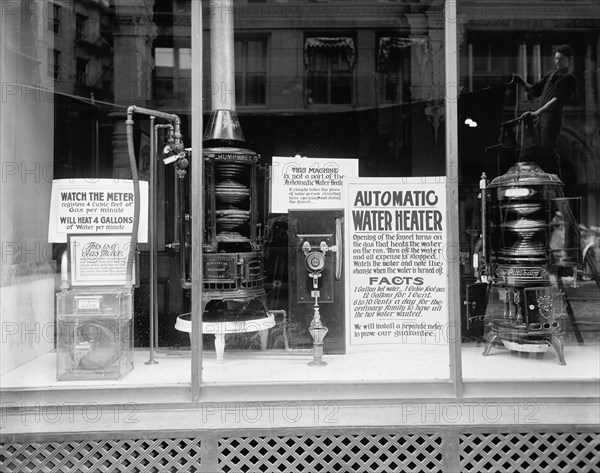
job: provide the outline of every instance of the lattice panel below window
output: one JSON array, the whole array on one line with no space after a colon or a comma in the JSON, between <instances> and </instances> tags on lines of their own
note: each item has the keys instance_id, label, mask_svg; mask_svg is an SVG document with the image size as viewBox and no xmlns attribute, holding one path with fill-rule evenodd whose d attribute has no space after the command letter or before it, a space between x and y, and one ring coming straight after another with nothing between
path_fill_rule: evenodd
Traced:
<instances>
[{"instance_id":1,"label":"lattice panel below window","mask_svg":"<svg viewBox=\"0 0 600 473\"><path fill-rule=\"evenodd\" d=\"M600 433L533 433L498 434L464 434L460 436L460 451L461 473L478 473L482 472L495 473L513 472L526 473L552 472L587 473L600 471Z\"/></svg>"},{"instance_id":2,"label":"lattice panel below window","mask_svg":"<svg viewBox=\"0 0 600 473\"><path fill-rule=\"evenodd\" d=\"M411 472L442 472L442 441L440 435L393 435L317 436L232 438L223 438L219 440L219 465L222 473L259 473L343 472L350 471L378 473Z\"/></svg>"},{"instance_id":3,"label":"lattice panel below window","mask_svg":"<svg viewBox=\"0 0 600 473\"><path fill-rule=\"evenodd\" d=\"M129 439L123 440L80 441L33 443L16 443L0 444L0 469L1 473L23 472L27 473L40 472L114 473L112 472L129 473L197 472L200 468L200 457L201 451L199 439Z\"/></svg>"}]
</instances>

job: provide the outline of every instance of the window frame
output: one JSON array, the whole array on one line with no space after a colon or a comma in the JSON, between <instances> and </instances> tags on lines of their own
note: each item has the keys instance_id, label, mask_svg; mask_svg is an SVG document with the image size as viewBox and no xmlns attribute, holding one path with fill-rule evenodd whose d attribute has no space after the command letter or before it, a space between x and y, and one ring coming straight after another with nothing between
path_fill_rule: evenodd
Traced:
<instances>
[{"instance_id":1,"label":"window frame","mask_svg":"<svg viewBox=\"0 0 600 473\"><path fill-rule=\"evenodd\" d=\"M393 40L397 39L402 40L410 40L398 34L381 32L376 35L375 67L375 71L377 76L377 99L379 103L402 103L404 92L404 75L406 71L403 68L405 59L404 53L393 53L397 48L393 47ZM390 58L393 54L397 55L401 54L399 68L395 70L382 70L379 55L380 54L381 42L384 38L389 38L392 45L390 48ZM394 98L387 98L389 84L395 84ZM397 89L401 89L399 93ZM410 62L410 55L408 59Z\"/></svg>"},{"instance_id":2,"label":"window frame","mask_svg":"<svg viewBox=\"0 0 600 473\"><path fill-rule=\"evenodd\" d=\"M57 35L60 35L62 7L55 3L51 2L48 6L48 30L52 32Z\"/></svg>"},{"instance_id":3,"label":"window frame","mask_svg":"<svg viewBox=\"0 0 600 473\"><path fill-rule=\"evenodd\" d=\"M328 54L326 63L327 71L319 71L320 77L325 79L325 90L326 100L317 102L312 101L308 94L311 71L308 64L304 64L304 104L306 108L325 107L350 107L356 104L356 90L357 86L356 81L356 63L357 61L355 57L354 66L347 73L334 75L332 68L331 58L332 54ZM350 79L349 102L332 102L333 90L333 81L334 77L344 77L347 75ZM304 43L311 38L325 37L329 38L342 37L347 37L352 39L355 45L357 40L354 33L351 34L341 31L335 34L330 32L326 34L320 34L312 33L304 35ZM318 54L320 50L326 48L315 48ZM355 48L355 56L358 54Z\"/></svg>"},{"instance_id":4,"label":"window frame","mask_svg":"<svg viewBox=\"0 0 600 473\"><path fill-rule=\"evenodd\" d=\"M245 108L250 107L263 107L269 104L268 88L269 74L268 63L269 65L269 34L259 35L254 34L252 35L241 35L234 38L234 43L236 47L239 42L243 50L247 51L249 42L257 42L261 44L263 51L264 69L262 72L256 71L248 71L247 60L242 61L242 69L240 73L236 65L236 83L239 74L241 78L240 82L243 87L236 86L236 106ZM248 80L251 75L259 74L263 73L263 102L248 102L248 90L249 84Z\"/></svg>"},{"instance_id":5,"label":"window frame","mask_svg":"<svg viewBox=\"0 0 600 473\"><path fill-rule=\"evenodd\" d=\"M85 15L79 13L75 13L75 41L87 41L87 33L88 17Z\"/></svg>"},{"instance_id":6,"label":"window frame","mask_svg":"<svg viewBox=\"0 0 600 473\"><path fill-rule=\"evenodd\" d=\"M75 85L78 86L83 86L83 87L87 86L89 75L89 60L85 58L81 57L76 57L75 66ZM81 66L84 66L82 71Z\"/></svg>"},{"instance_id":7,"label":"window frame","mask_svg":"<svg viewBox=\"0 0 600 473\"><path fill-rule=\"evenodd\" d=\"M56 80L60 80L60 61L61 51L57 49L53 48L48 48L48 65L47 76L52 79Z\"/></svg>"}]
</instances>

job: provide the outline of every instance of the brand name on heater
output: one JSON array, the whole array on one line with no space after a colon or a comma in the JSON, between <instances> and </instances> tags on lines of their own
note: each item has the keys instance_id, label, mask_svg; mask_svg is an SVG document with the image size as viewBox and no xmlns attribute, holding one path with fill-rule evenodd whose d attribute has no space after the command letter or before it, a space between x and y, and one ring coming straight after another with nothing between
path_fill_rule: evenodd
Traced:
<instances>
[{"instance_id":1,"label":"brand name on heater","mask_svg":"<svg viewBox=\"0 0 600 473\"><path fill-rule=\"evenodd\" d=\"M497 270L497 274L502 277L511 277L509 276L518 277L529 278L542 279L545 274L543 268L537 267L533 268L507 267L499 267Z\"/></svg>"},{"instance_id":2,"label":"brand name on heater","mask_svg":"<svg viewBox=\"0 0 600 473\"><path fill-rule=\"evenodd\" d=\"M259 156L257 155L230 154L224 153L210 153L205 156L210 159L214 159L216 161L226 161L245 162L249 162L253 163L259 161Z\"/></svg>"}]
</instances>

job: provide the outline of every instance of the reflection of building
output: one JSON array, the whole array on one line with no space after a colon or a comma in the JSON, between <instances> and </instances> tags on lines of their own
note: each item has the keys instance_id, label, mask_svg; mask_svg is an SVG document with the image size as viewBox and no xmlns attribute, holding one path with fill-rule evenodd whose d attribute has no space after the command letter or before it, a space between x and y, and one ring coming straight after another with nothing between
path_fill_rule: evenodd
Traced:
<instances>
[{"instance_id":1,"label":"reflection of building","mask_svg":"<svg viewBox=\"0 0 600 473\"><path fill-rule=\"evenodd\" d=\"M574 52L572 67L578 82L578 97L564 108L564 127L559 140L559 152L561 156L562 177L567 195L582 197L581 223L588 227L597 225L600 218L600 149L598 145L600 90L598 83L598 66L600 62L600 43L598 7L589 3L554 5L546 3L538 9L528 3L513 4L508 8L478 6L474 1L472 7L465 9L465 14L459 16L459 32L460 46L459 67L462 98L459 109L459 144L462 192L461 220L462 224L461 247L466 255L473 251L476 233L475 229L480 228L477 197L480 175L485 171L488 177L495 177L505 172L519 153L507 159L494 145L502 141L500 125L527 110L536 108L534 103L521 88L507 87L513 73L519 73L533 83L553 69L554 48L561 44L570 44ZM480 126L472 128L463 123L469 117ZM520 137L528 138L522 129Z\"/></svg>"},{"instance_id":2,"label":"reflection of building","mask_svg":"<svg viewBox=\"0 0 600 473\"><path fill-rule=\"evenodd\" d=\"M331 1L315 4L295 2L293 16L286 12L293 7L279 2L236 2L236 82L238 110L249 139L264 155L292 154L360 157L362 175L436 174L443 171L444 82L441 14L425 4L399 4ZM481 127L475 130L461 130L462 183L477 182L483 150L496 142L499 122L514 113L515 98L505 100L502 91L491 97L517 71L533 80L552 67L552 46L570 42L576 53L574 65L581 91L576 103L567 108L565 133L561 141L567 183L587 197L584 215L595 216L598 175L597 116L599 90L595 78L598 61L597 11L590 2L577 2L577 8L559 4L538 8L530 1L526 5L510 2L500 7L473 2L460 9L458 21L461 113L474 116ZM189 11L188 2L157 2L157 61L154 97L156 106L181 106L181 99L189 98L189 35L185 20ZM214 94L229 93L208 81L208 63L205 67L205 102ZM519 111L531 106L522 91L517 98ZM337 126L331 128L331 117Z\"/></svg>"},{"instance_id":3,"label":"reflection of building","mask_svg":"<svg viewBox=\"0 0 600 473\"><path fill-rule=\"evenodd\" d=\"M235 69L237 110L248 147L260 153L268 162L273 155L296 155L339 158L360 158L361 175L444 175L444 93L443 26L441 6L432 11L428 2L410 6L368 2L299 2L293 6L270 1L266 2L235 2ZM157 35L147 44L152 47L153 77L150 100L140 96L136 104L179 114L184 120L184 136L190 136L187 120L190 114L192 65L190 59L190 1L155 1L153 18ZM210 82L208 31L210 10L205 7L203 90L204 109L209 111L213 95L232 94L221 85ZM121 39L115 43L115 55L128 55L126 20L121 18ZM177 310L180 290L176 283L170 282L168 307ZM163 268L174 267L168 280L176 281L173 255L163 252L159 256ZM169 241L170 216L174 212L168 208L165 230ZM115 158L120 163L127 163L120 153ZM116 102L125 106L124 97L117 97ZM135 66L131 63L128 78Z\"/></svg>"},{"instance_id":4,"label":"reflection of building","mask_svg":"<svg viewBox=\"0 0 600 473\"><path fill-rule=\"evenodd\" d=\"M360 157L362 175L443 174L444 119L443 8L431 2L369 2L353 1L301 2L236 2L236 97L243 126L252 146L264 154ZM88 100L112 102L125 106L134 103L188 116L191 99L190 1L127 2L102 0L75 2L57 0L53 2L32 2L32 11L39 10L38 59L42 64L42 85ZM508 2L495 8L476 2L461 7L458 22L461 113L474 115L481 127L461 137L462 180L466 185L479 172L471 164L494 140L498 122L514 113L514 97L497 108L476 97L506 84L514 71L535 79L549 69L553 45L570 42L575 52L574 68L580 84L578 102L568 108L561 146L567 165L567 178L592 201L598 190L598 88L597 84L598 38L594 6L584 1L573 8L558 4L537 9L530 1L525 5ZM117 138L112 150L102 148L113 125L103 109L83 111L84 106L68 103L63 106L61 122L81 128L73 142L57 142L57 175L126 173L126 158ZM211 95L231 93L210 82L208 56L204 54L204 104L209 105ZM94 165L82 165L79 155L94 155ZM520 111L529 105L522 91L517 98ZM595 208L590 202L583 215L594 216Z\"/></svg>"},{"instance_id":5,"label":"reflection of building","mask_svg":"<svg viewBox=\"0 0 600 473\"><path fill-rule=\"evenodd\" d=\"M360 157L364 175L407 174L443 174L443 119L439 112L444 90L441 10L432 12L428 4L408 6L359 2L298 3L292 6L275 2L236 2L236 97L243 128L251 144L266 155L294 155L344 157ZM189 10L189 2L157 2L159 32L155 43L158 51L154 97L158 106L173 105L190 94L187 55L189 51L189 32L184 21ZM209 81L209 69L206 63L204 75L205 103L210 104L211 95L231 93Z\"/></svg>"},{"instance_id":6,"label":"reflection of building","mask_svg":"<svg viewBox=\"0 0 600 473\"><path fill-rule=\"evenodd\" d=\"M249 144L265 156L288 155L359 157L361 176L444 174L444 81L441 12L429 8L429 2L402 3L386 2L333 1L315 3L295 2L293 15L286 13L291 7L279 2L236 2L236 94L238 111ZM500 174L494 154L485 150L499 141L499 123L533 106L522 91L516 97L504 88L513 73L526 74L531 81L552 68L552 47L569 42L576 53L573 65L581 89L577 101L566 108L565 129L559 142L568 194L583 196L582 222L589 226L598 223L600 168L598 142L600 90L597 79L599 57L598 14L592 2L578 2L578 8L559 4L536 8L534 3L505 2L503 7L471 1L458 10L460 115L459 122L460 182L464 189L461 221L464 228L476 226L478 202L469 200L483 170L491 177ZM191 100L189 52L188 2L157 2L155 53L154 105L166 109L179 109ZM208 107L212 95L231 93L210 82L207 62L204 66L204 101ZM470 116L480 125L473 129L461 123Z\"/></svg>"},{"instance_id":7,"label":"reflection of building","mask_svg":"<svg viewBox=\"0 0 600 473\"><path fill-rule=\"evenodd\" d=\"M104 101L112 101L112 71L113 58L112 49L112 25L114 21L113 13L108 0L96 0L84 2L63 1L43 2L35 2L41 5L47 3L42 9L42 13L46 12L48 27L44 30L43 39L45 45L53 45L48 50L48 61L47 74L54 79L57 89L61 92Z\"/></svg>"},{"instance_id":8,"label":"reflection of building","mask_svg":"<svg viewBox=\"0 0 600 473\"><path fill-rule=\"evenodd\" d=\"M464 94L461 120L470 116L482 127L476 131L464 126L461 140L464 184L470 181L475 185L482 170L482 159L489 161L491 156L484 157L483 147L492 145L498 138L498 126L500 122L513 118L516 111L522 112L535 106L521 88L515 96L514 90L503 87L510 82L512 73L519 73L533 83L553 68L554 47L561 44L570 44L574 52L572 67L578 81L578 96L565 109L565 125L559 144L563 165L563 176L569 194L583 196L583 220L591 224L598 221L598 197L600 190L600 150L598 144L600 89L598 85L597 73L600 60L600 43L598 6L576 1L577 5L550 5L546 3L540 10L526 3L511 4L510 8L492 8L493 12L485 6L468 8L460 24L461 49L460 62L461 88Z\"/></svg>"},{"instance_id":9,"label":"reflection of building","mask_svg":"<svg viewBox=\"0 0 600 473\"><path fill-rule=\"evenodd\" d=\"M107 175L112 167L110 147L105 145L110 133L110 126L103 111L94 105L95 101L112 103L114 98L113 89L113 35L114 13L108 0L95 0L83 2L58 0L30 3L39 21L40 41L39 56L42 61L42 75L45 88L59 93L54 96L56 120L74 132L66 134L63 129L57 130L60 139L55 140L55 177L79 177L91 175ZM80 159L83 155L89 159Z\"/></svg>"}]
</instances>

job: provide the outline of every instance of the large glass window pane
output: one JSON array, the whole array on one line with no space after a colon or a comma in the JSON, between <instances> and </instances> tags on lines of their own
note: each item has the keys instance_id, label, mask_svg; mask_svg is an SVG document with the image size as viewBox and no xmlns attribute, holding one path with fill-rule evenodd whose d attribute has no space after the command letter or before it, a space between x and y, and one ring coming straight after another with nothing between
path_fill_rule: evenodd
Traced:
<instances>
[{"instance_id":1,"label":"large glass window pane","mask_svg":"<svg viewBox=\"0 0 600 473\"><path fill-rule=\"evenodd\" d=\"M236 23L232 40L235 60L220 62L225 44L205 45L206 58L218 51L212 65L191 62L190 1L21 2L19 11L2 22L2 79L6 92L2 110L2 242L2 324L10 330L2 340L2 389L116 384L130 386L189 383L191 320L202 318L204 382L449 380L449 344L453 343L447 280L446 156L443 4L439 2L319 2L294 5L264 1L268 14L255 15L245 2L235 2ZM191 74L203 67L206 132L202 157L191 141ZM203 286L203 314L191 313L191 289L194 284ZM191 251L203 251L202 281L192 281ZM223 63L229 66L235 85L209 75ZM190 171L203 160L203 186L190 186ZM120 181L136 176L149 187L120 188ZM192 247L198 220L202 221L202 249ZM204 211L193 213L189 201L202 193ZM131 231L138 214L149 231ZM205 9L205 39L210 26L211 9ZM393 38L386 56L381 39ZM116 258L118 249L133 258ZM135 242L136 253L123 249ZM135 202L144 203L136 215Z\"/></svg>"},{"instance_id":2,"label":"large glass window pane","mask_svg":"<svg viewBox=\"0 0 600 473\"><path fill-rule=\"evenodd\" d=\"M461 260L463 371L464 379L597 379L600 373L598 332L600 295L598 259L600 241L598 119L599 10L596 2L530 2L517 5L511 2L496 2L493 15L477 2L462 2L459 9L460 67L459 133Z\"/></svg>"},{"instance_id":3,"label":"large glass window pane","mask_svg":"<svg viewBox=\"0 0 600 473\"><path fill-rule=\"evenodd\" d=\"M0 319L2 331L0 384L3 390L105 387L116 384L126 387L172 385L187 390L191 379L189 336L175 329L175 315L184 312L188 296L181 284L176 204L173 200L179 181L175 166L162 162L164 147L177 131L186 147L190 146L191 49L189 28L174 30L173 24L190 23L190 3L154 1L28 1L3 3L0 35L2 97L1 118L1 236ZM132 231L137 220L140 232ZM139 215L133 210L139 203Z\"/></svg>"},{"instance_id":4,"label":"large glass window pane","mask_svg":"<svg viewBox=\"0 0 600 473\"><path fill-rule=\"evenodd\" d=\"M441 251L447 251L445 99L444 14L441 2L328 2L267 2L259 8L241 2L205 10L205 57L213 60L204 68L205 102L203 253L203 383L250 383L430 380L450 380L449 359L452 330L447 299L448 263ZM229 20L234 24L233 62L224 43L209 44L209 31ZM228 61L235 63L235 108L226 104L233 86L213 72ZM190 330L191 322L201 314L182 314L180 328ZM261 87L266 87L261 107L257 107Z\"/></svg>"}]
</instances>

